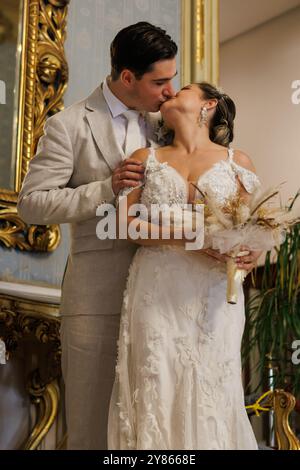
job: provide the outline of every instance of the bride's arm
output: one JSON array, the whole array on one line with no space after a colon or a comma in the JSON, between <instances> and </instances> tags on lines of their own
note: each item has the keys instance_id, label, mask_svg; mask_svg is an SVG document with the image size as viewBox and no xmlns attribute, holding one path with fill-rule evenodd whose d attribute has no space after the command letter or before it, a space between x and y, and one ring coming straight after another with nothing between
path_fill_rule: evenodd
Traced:
<instances>
[{"instance_id":1,"label":"bride's arm","mask_svg":"<svg viewBox=\"0 0 300 470\"><path fill-rule=\"evenodd\" d=\"M131 207L135 204L139 204L142 191L141 187L132 188L130 193L120 198L116 213L117 221L117 237L120 237L120 224L121 226L122 232L127 231L127 239L140 245L150 246L169 245L176 245L183 246L188 241L195 241L193 240L187 240L184 236L182 228L178 227L163 225L152 223L147 220L140 218L139 216L129 215ZM149 155L149 148L142 148L144 149L139 149L130 156L144 165ZM139 237L135 239L131 237L132 232L129 225L132 224L131 228L135 228L134 232L137 233L137 232L145 234L146 238Z\"/></svg>"},{"instance_id":2,"label":"bride's arm","mask_svg":"<svg viewBox=\"0 0 300 470\"><path fill-rule=\"evenodd\" d=\"M248 170L255 175L256 175L256 170L251 159L247 154L240 150L235 150L234 152L234 156L233 161L242 168ZM250 200L251 196L251 195L246 189L241 178L237 175L237 179L239 186L239 192L241 196L245 201L246 203Z\"/></svg>"},{"instance_id":3,"label":"bride's arm","mask_svg":"<svg viewBox=\"0 0 300 470\"><path fill-rule=\"evenodd\" d=\"M242 246L240 251L248 251L250 254L236 258L237 268L244 269L249 272L255 267L257 262L263 251L259 251L249 250L247 246ZM239 166L248 170L256 176L256 170L251 159L247 154L240 150L234 150L234 162L238 164ZM250 201L251 195L246 189L241 179L237 175L237 179L239 184L239 192L241 196L246 203Z\"/></svg>"},{"instance_id":4,"label":"bride's arm","mask_svg":"<svg viewBox=\"0 0 300 470\"><path fill-rule=\"evenodd\" d=\"M117 234L120 235L120 226L122 223L122 230L127 230L127 239L131 240L131 241L140 245L150 246L167 245L176 245L183 246L187 240L185 239L181 228L177 228L171 225L170 226L155 224L136 216L129 215L131 207L135 204L139 204L142 191L142 188L135 188L126 196L120 200L118 206L116 214L117 220ZM131 235L130 224L134 225L136 234L137 232L145 234L146 238L132 238Z\"/></svg>"}]
</instances>

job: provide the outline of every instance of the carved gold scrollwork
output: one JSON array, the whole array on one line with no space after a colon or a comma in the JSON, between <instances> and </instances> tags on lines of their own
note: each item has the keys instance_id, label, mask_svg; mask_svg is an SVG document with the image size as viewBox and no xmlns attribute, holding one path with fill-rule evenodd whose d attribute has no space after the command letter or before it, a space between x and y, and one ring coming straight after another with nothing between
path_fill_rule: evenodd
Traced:
<instances>
[{"instance_id":1,"label":"carved gold scrollwork","mask_svg":"<svg viewBox=\"0 0 300 470\"><path fill-rule=\"evenodd\" d=\"M29 437L23 447L24 450L35 450L39 445L48 432L54 421L57 415L60 393L57 381L55 380L48 384L44 385L41 381L38 371L36 369L32 374L28 386L29 393L33 402L36 406L37 410L37 421Z\"/></svg>"},{"instance_id":2,"label":"carved gold scrollwork","mask_svg":"<svg viewBox=\"0 0 300 470\"><path fill-rule=\"evenodd\" d=\"M24 300L2 295L0 298L0 331L3 330L1 335L4 339L8 353L13 353L17 347L20 339L29 334L34 335L39 342L44 343L49 343L51 347L51 366L48 372L48 383L60 375L60 342L59 333L60 321L58 317L58 306L44 303Z\"/></svg>"},{"instance_id":3,"label":"carved gold scrollwork","mask_svg":"<svg viewBox=\"0 0 300 470\"><path fill-rule=\"evenodd\" d=\"M294 396L288 392L282 389L275 389L274 391L270 390L262 395L255 403L246 407L247 411L254 412L259 416L261 412L274 410L275 424L274 428L275 432L278 450L300 450L300 442L291 428L289 422L289 417L295 406L296 400Z\"/></svg>"},{"instance_id":4,"label":"carved gold scrollwork","mask_svg":"<svg viewBox=\"0 0 300 470\"><path fill-rule=\"evenodd\" d=\"M27 171L30 160L35 153L38 140L42 134L45 121L47 117L54 114L63 108L62 98L68 83L68 68L64 51L64 43L66 35L66 20L68 0L23 0L24 4L23 31L19 100L18 121L17 151L15 177L15 191L0 189L0 244L5 247L31 251L53 251L58 245L60 241L60 230L58 225L36 226L27 226L20 218L16 210L17 196Z\"/></svg>"},{"instance_id":5,"label":"carved gold scrollwork","mask_svg":"<svg viewBox=\"0 0 300 470\"><path fill-rule=\"evenodd\" d=\"M40 8L37 53L37 75L36 90L37 104L35 108L35 120L34 141L36 143L43 132L43 127L46 117L55 113L63 109L63 104L62 97L66 89L68 77L68 66L65 58L64 49L66 21L66 17L67 11L66 7L67 1L62 1L49 0L40 2Z\"/></svg>"},{"instance_id":6,"label":"carved gold scrollwork","mask_svg":"<svg viewBox=\"0 0 300 470\"><path fill-rule=\"evenodd\" d=\"M29 226L19 218L17 211L16 205L8 204L3 205L0 200L0 242L8 248L17 248L21 250L34 251L53 251L59 244L61 237L59 226L55 225L37 226Z\"/></svg>"},{"instance_id":7,"label":"carved gold scrollwork","mask_svg":"<svg viewBox=\"0 0 300 470\"><path fill-rule=\"evenodd\" d=\"M296 401L293 395L283 390L275 390L273 398L274 402L275 418L275 432L279 450L300 450L300 442L293 432L289 424L289 416L292 410L294 409Z\"/></svg>"},{"instance_id":8,"label":"carved gold scrollwork","mask_svg":"<svg viewBox=\"0 0 300 470\"><path fill-rule=\"evenodd\" d=\"M32 450L37 448L47 433L56 418L60 396L59 389L57 381L61 374L61 351L59 333L60 323L58 309L57 305L15 298L7 295L0 295L0 337L5 343L8 359L14 352L22 339L31 335L35 337L39 342L47 345L47 364L33 371L28 382L27 388L32 402L35 404L37 411L37 419L33 429L23 448Z\"/></svg>"},{"instance_id":9,"label":"carved gold scrollwork","mask_svg":"<svg viewBox=\"0 0 300 470\"><path fill-rule=\"evenodd\" d=\"M67 85L68 77L68 68L64 51L65 31L68 0L57 1L53 0L30 0L29 5L28 36L27 41L28 45L26 75L26 81L24 111L24 128L23 151L21 155L22 160L20 180L22 182L28 169L29 162L36 150L38 140L42 134L45 121L47 117L54 114L63 108L62 97Z\"/></svg>"}]
</instances>

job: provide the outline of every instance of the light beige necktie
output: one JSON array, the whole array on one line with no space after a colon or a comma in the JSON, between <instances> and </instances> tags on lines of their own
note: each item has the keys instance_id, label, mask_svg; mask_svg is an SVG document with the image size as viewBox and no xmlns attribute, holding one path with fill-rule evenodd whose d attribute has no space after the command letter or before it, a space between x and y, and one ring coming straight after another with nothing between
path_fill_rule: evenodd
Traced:
<instances>
[{"instance_id":1,"label":"light beige necktie","mask_svg":"<svg viewBox=\"0 0 300 470\"><path fill-rule=\"evenodd\" d=\"M141 131L139 123L139 112L133 110L129 110L123 113L126 118L128 122L127 125L125 142L124 151L126 158L130 157L133 152L141 147Z\"/></svg>"}]
</instances>

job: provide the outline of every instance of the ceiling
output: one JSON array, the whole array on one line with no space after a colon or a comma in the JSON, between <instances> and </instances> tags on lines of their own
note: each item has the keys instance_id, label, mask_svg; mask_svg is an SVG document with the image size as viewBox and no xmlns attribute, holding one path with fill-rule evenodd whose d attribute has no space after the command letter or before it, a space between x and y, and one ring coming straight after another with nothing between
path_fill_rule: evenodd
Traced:
<instances>
[{"instance_id":1,"label":"ceiling","mask_svg":"<svg viewBox=\"0 0 300 470\"><path fill-rule=\"evenodd\" d=\"M300 5L300 0L247 0L219 0L220 8L220 41L221 43L239 35L273 18L282 14L287 11Z\"/></svg>"}]
</instances>

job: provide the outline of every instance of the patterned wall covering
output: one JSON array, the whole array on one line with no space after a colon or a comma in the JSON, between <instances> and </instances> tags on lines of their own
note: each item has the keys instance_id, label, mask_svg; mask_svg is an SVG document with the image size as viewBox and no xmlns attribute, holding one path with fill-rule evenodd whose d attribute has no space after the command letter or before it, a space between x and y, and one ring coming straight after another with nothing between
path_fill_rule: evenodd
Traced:
<instances>
[{"instance_id":1,"label":"patterned wall covering","mask_svg":"<svg viewBox=\"0 0 300 470\"><path fill-rule=\"evenodd\" d=\"M65 105L67 106L83 98L96 88L109 71L109 44L119 29L127 25L141 20L145 20L162 27L179 43L180 35L180 0L71 0L69 8L66 47L66 52L70 70L70 80L65 99ZM0 247L0 279L7 281L15 281L60 286L69 248L68 231L67 226L62 226L62 241L60 247L52 254L34 254L11 251L6 250ZM179 76L174 84L176 88L179 87Z\"/></svg>"},{"instance_id":2,"label":"patterned wall covering","mask_svg":"<svg viewBox=\"0 0 300 470\"><path fill-rule=\"evenodd\" d=\"M66 51L70 66L70 79L65 101L67 105L83 98L96 88L103 79L110 72L109 48L111 41L120 29L130 24L140 21L148 21L166 30L178 44L180 35L180 0L84 0L71 0L67 37ZM178 79L174 86L179 86Z\"/></svg>"}]
</instances>

